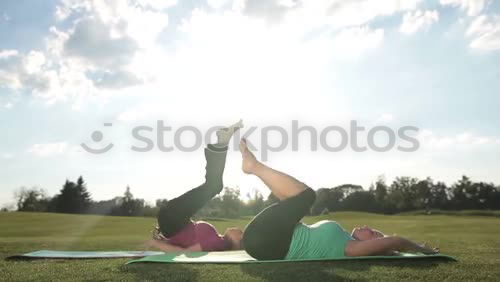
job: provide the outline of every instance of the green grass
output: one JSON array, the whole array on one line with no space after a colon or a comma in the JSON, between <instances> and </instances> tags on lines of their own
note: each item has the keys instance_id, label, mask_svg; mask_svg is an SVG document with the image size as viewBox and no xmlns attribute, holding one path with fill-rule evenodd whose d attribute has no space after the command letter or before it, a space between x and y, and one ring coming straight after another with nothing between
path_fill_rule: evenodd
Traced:
<instances>
[{"instance_id":1,"label":"green grass","mask_svg":"<svg viewBox=\"0 0 500 282\"><path fill-rule=\"evenodd\" d=\"M123 265L128 259L61 260L7 261L3 258L12 255L42 249L67 250L140 250L140 243L149 237L149 231L154 223L154 218L136 218L38 213L0 213L0 280L42 281L67 280L82 280L93 281L118 280L221 281L328 281L335 280L417 280L432 281L481 280L498 280L500 276L500 219L493 217L437 215L433 216L417 215L403 215L389 216L350 212L344 212L331 215L305 218L306 222L311 223L321 219L333 219L342 224L346 229L365 224L382 230L387 234L399 234L418 241L425 241L439 246L442 252L457 257L458 262L415 261L345 262L313 262L274 264L215 265L159 264L143 264ZM221 231L230 226L244 227L248 219L237 220L215 220L211 222Z\"/></svg>"}]
</instances>

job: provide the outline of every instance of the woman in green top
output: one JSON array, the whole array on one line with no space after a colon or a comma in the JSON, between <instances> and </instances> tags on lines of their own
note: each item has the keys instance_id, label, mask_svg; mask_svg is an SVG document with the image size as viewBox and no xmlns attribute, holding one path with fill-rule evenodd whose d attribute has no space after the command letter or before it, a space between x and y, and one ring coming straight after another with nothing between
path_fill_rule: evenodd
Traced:
<instances>
[{"instance_id":1,"label":"woman in green top","mask_svg":"<svg viewBox=\"0 0 500 282\"><path fill-rule=\"evenodd\" d=\"M334 221L321 221L311 225L306 225L300 222L303 216L307 214L315 200L316 195L314 191L303 183L288 175L273 169L256 160L255 156L248 150L245 139L240 142L240 149L243 159L242 168L245 173L254 175L260 178L280 201L268 207L261 212L249 223L244 232L242 241L245 250L253 257L260 260L293 259L307 259L330 258L349 256L391 255L398 251L419 252L426 254L434 254L440 251L436 248L429 248L398 236L386 236L380 232L365 226L356 228L350 234Z\"/></svg>"}]
</instances>

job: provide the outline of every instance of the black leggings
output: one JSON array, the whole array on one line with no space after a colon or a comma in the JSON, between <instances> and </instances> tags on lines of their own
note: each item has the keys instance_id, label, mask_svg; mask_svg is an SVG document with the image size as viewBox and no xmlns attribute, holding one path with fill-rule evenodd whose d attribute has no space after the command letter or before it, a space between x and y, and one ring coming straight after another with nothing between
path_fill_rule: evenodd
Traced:
<instances>
[{"instance_id":1,"label":"black leggings","mask_svg":"<svg viewBox=\"0 0 500 282\"><path fill-rule=\"evenodd\" d=\"M306 190L295 196L276 203L268 207L258 214L254 218L248 225L245 230L243 237L243 245L247 253L256 259L261 260L269 260L284 259L287 255L295 228L300 221L309 211L315 200L316 196L315 191L307 186Z\"/></svg>"},{"instance_id":2,"label":"black leggings","mask_svg":"<svg viewBox=\"0 0 500 282\"><path fill-rule=\"evenodd\" d=\"M165 205L161 207L157 217L159 229L164 236L168 238L174 235L185 227L191 221L191 217L215 196L221 192L223 187L223 174L227 151L227 146L222 147L218 147L209 144L204 150L206 161L206 165L205 182L201 185L172 200L168 201Z\"/></svg>"}]
</instances>

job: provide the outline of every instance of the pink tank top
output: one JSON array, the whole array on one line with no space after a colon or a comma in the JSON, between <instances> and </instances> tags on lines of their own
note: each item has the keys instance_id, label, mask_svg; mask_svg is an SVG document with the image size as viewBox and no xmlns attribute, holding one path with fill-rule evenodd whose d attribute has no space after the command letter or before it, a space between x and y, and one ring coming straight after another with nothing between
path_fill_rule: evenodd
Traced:
<instances>
[{"instance_id":1,"label":"pink tank top","mask_svg":"<svg viewBox=\"0 0 500 282\"><path fill-rule=\"evenodd\" d=\"M200 243L202 251L220 251L229 250L231 246L230 242L223 237L218 234L214 226L207 222L201 221L191 222L173 236L168 239L169 243L180 247L187 248L198 243Z\"/></svg>"}]
</instances>

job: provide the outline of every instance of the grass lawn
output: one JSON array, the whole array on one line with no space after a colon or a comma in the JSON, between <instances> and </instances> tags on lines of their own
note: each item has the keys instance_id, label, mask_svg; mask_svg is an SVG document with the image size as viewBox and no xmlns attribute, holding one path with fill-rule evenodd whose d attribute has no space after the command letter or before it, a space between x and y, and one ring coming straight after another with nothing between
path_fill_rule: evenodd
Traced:
<instances>
[{"instance_id":1,"label":"grass lawn","mask_svg":"<svg viewBox=\"0 0 500 282\"><path fill-rule=\"evenodd\" d=\"M323 219L332 219L338 221L348 230L357 225L365 224L383 231L387 234L399 234L421 242L425 241L440 247L442 252L456 257L459 262L412 261L350 262L304 262L300 263L231 265L143 264L123 265L129 259L59 260L9 261L3 259L11 255L43 249L64 250L141 250L140 244L149 237L149 233L155 221L153 218L136 218L38 213L0 213L0 280L42 281L65 280L87 280L92 281L115 280L227 281L295 281L368 280L424 280L428 281L485 280L500 280L500 218L494 217L436 215L431 216L419 215L386 216L372 214L344 212L323 216L306 218L305 222L310 223ZM249 219L229 220L211 220L220 232L229 226L244 227Z\"/></svg>"}]
</instances>

